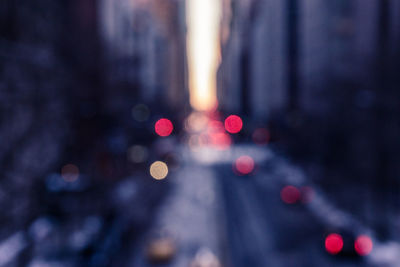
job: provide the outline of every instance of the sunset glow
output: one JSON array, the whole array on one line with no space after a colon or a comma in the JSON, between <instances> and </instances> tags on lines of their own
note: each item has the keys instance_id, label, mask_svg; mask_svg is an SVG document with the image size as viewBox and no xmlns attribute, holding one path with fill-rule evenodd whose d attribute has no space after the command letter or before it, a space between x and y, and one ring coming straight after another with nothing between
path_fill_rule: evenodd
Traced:
<instances>
[{"instance_id":1,"label":"sunset glow","mask_svg":"<svg viewBox=\"0 0 400 267\"><path fill-rule=\"evenodd\" d=\"M217 104L216 89L216 74L220 59L219 34L221 11L221 3L216 0L187 0L187 26L188 30L187 37L187 47L189 76L190 98L191 105L195 110L206 111L215 108Z\"/></svg>"}]
</instances>

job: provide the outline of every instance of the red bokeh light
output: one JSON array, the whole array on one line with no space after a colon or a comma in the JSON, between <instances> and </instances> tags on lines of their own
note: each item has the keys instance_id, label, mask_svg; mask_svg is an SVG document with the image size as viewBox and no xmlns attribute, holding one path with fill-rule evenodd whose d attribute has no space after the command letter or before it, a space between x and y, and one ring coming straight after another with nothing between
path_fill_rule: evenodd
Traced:
<instances>
[{"instance_id":1,"label":"red bokeh light","mask_svg":"<svg viewBox=\"0 0 400 267\"><path fill-rule=\"evenodd\" d=\"M242 156L238 158L237 158L234 166L237 172L242 175L246 175L251 173L254 169L255 164L253 159L249 156Z\"/></svg>"},{"instance_id":2,"label":"red bokeh light","mask_svg":"<svg viewBox=\"0 0 400 267\"><path fill-rule=\"evenodd\" d=\"M268 130L264 128L259 128L255 130L252 135L253 142L258 145L264 145L268 144L268 143L270 139L270 134Z\"/></svg>"},{"instance_id":3,"label":"red bokeh light","mask_svg":"<svg viewBox=\"0 0 400 267\"><path fill-rule=\"evenodd\" d=\"M218 133L214 133L210 134L210 136L211 144L217 149L224 150L229 148L232 142L231 138L227 133L223 132L216 132Z\"/></svg>"},{"instance_id":4,"label":"red bokeh light","mask_svg":"<svg viewBox=\"0 0 400 267\"><path fill-rule=\"evenodd\" d=\"M172 133L173 129L173 125L171 121L167 119L163 118L161 119L159 119L155 124L155 132L160 136L164 137L168 136Z\"/></svg>"},{"instance_id":5,"label":"red bokeh light","mask_svg":"<svg viewBox=\"0 0 400 267\"><path fill-rule=\"evenodd\" d=\"M339 234L333 233L327 236L325 240L325 247L327 252L334 255L335 254L337 254L342 250L343 246L343 241L342 237Z\"/></svg>"},{"instance_id":6,"label":"red bokeh light","mask_svg":"<svg viewBox=\"0 0 400 267\"><path fill-rule=\"evenodd\" d=\"M228 131L230 133L238 133L242 129L243 125L242 119L239 116L235 115L229 115L225 120L224 126L225 126L226 131Z\"/></svg>"},{"instance_id":7,"label":"red bokeh light","mask_svg":"<svg viewBox=\"0 0 400 267\"><path fill-rule=\"evenodd\" d=\"M356 252L360 255L363 256L370 254L373 248L373 244L372 239L365 235L360 235L355 241L354 247Z\"/></svg>"},{"instance_id":8,"label":"red bokeh light","mask_svg":"<svg viewBox=\"0 0 400 267\"><path fill-rule=\"evenodd\" d=\"M72 164L68 164L64 166L63 166L61 170L61 175L64 180L68 182L73 182L79 178L79 169L76 165Z\"/></svg>"},{"instance_id":9,"label":"red bokeh light","mask_svg":"<svg viewBox=\"0 0 400 267\"><path fill-rule=\"evenodd\" d=\"M208 123L208 132L211 133L215 133L224 132L224 126L222 122L221 121L213 120Z\"/></svg>"},{"instance_id":10,"label":"red bokeh light","mask_svg":"<svg viewBox=\"0 0 400 267\"><path fill-rule=\"evenodd\" d=\"M293 204L299 201L300 199L300 193L299 189L293 186L289 185L290 186L285 186L281 191L281 200L287 204Z\"/></svg>"}]
</instances>

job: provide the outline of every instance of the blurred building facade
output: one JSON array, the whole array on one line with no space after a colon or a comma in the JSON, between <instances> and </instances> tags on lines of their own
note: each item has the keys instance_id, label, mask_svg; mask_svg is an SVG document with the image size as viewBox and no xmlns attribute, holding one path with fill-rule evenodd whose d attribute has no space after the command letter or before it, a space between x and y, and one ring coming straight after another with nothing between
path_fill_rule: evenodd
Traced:
<instances>
[{"instance_id":1,"label":"blurred building facade","mask_svg":"<svg viewBox=\"0 0 400 267\"><path fill-rule=\"evenodd\" d=\"M225 0L222 27L222 49L223 59L219 72L219 102L221 108L234 112L239 112L265 119L272 113L286 110L296 106L303 111L310 112L327 110L330 106L326 90L332 91L322 84L328 79L345 80L364 80L369 67L374 62L380 41L379 39L380 8L385 8L383 2L387 2L388 10L388 32L391 36L390 50L396 49L398 43L397 38L398 10L396 1L379 1L375 0L359 1L337 1L330 3L326 1L282 1L270 0L266 1L250 0L243 1Z\"/></svg>"},{"instance_id":2,"label":"blurred building facade","mask_svg":"<svg viewBox=\"0 0 400 267\"><path fill-rule=\"evenodd\" d=\"M261 120L268 118L272 112L283 109L286 93L285 64L286 60L285 47L285 37L286 24L283 11L285 7L284 1L256 1L248 0L244 1L224 0L223 16L221 28L222 32L222 60L218 75L219 77L218 100L221 110L243 114Z\"/></svg>"},{"instance_id":3,"label":"blurred building facade","mask_svg":"<svg viewBox=\"0 0 400 267\"><path fill-rule=\"evenodd\" d=\"M310 122L309 127L316 127L315 131L327 131L320 134L321 138L335 130L333 125L344 125L351 115L355 121L365 116L372 119L377 111L376 106L387 108L395 104L379 102L386 98L397 98L397 91L392 88L398 84L392 73L399 47L398 5L396 1L369 0L365 1L296 1L292 0L282 1L273 0L265 1L250 0L246 1L224 1L230 9L226 8L223 21L222 29L228 28L229 36L222 38L222 62L219 71L219 103L222 110L247 115L256 120L270 121L276 118L286 123L290 129ZM364 121L366 127L378 128L379 122ZM303 137L313 139L312 131L308 131ZM328 141L320 140L321 144Z\"/></svg>"},{"instance_id":4,"label":"blurred building facade","mask_svg":"<svg viewBox=\"0 0 400 267\"><path fill-rule=\"evenodd\" d=\"M64 144L68 124L66 110L67 89L69 81L65 63L61 63L60 51L54 48L63 29L62 24L63 18L59 13L64 7L45 1L27 2L3 1L0 7L0 129L1 146L0 151L1 173L0 196L0 206L3 211L0 217L1 224L0 239L4 238L17 229L24 227L40 208L35 193L31 189L40 182L47 170L60 160L59 153ZM42 14L38 11L47 7L48 13ZM45 24L47 20L53 21L50 25Z\"/></svg>"},{"instance_id":5,"label":"blurred building facade","mask_svg":"<svg viewBox=\"0 0 400 267\"><path fill-rule=\"evenodd\" d=\"M148 1L123 1L101 0L99 7L101 36L106 49L106 58L109 68L108 82L115 89L109 93L114 95L116 90L128 90L136 92L130 97L132 102L141 101L155 106L173 110L179 110L188 105L188 91L186 79L185 28L185 1L179 0L158 1L154 0ZM123 103L127 98L119 100Z\"/></svg>"},{"instance_id":6,"label":"blurred building facade","mask_svg":"<svg viewBox=\"0 0 400 267\"><path fill-rule=\"evenodd\" d=\"M377 193L371 193L372 198L388 207L394 207L400 199L387 197L387 192L392 190L399 191L400 187L399 179L400 169L397 163L400 156L400 149L397 137L400 133L399 117L400 81L396 72L398 68L400 51L399 38L400 29L399 24L400 10L398 0L357 0L347 1L293 0L239 1L231 0L227 5L231 7L225 14L222 29L229 28L229 37L222 39L222 61L219 73L219 103L222 110L228 113L238 113L247 116L251 120L262 121L269 124L273 139L279 140L286 145L297 159L312 162L319 168L317 179L331 188L357 183L370 186ZM385 208L375 211L384 217Z\"/></svg>"},{"instance_id":7,"label":"blurred building facade","mask_svg":"<svg viewBox=\"0 0 400 267\"><path fill-rule=\"evenodd\" d=\"M134 243L138 234L142 233L166 188L152 183L144 173L145 163L135 164L128 162L127 153L130 145L140 143L144 148L155 139L153 121L137 122L132 116L131 108L138 103L153 105L151 112L154 117L161 116L188 103L185 76L184 1L128 1L77 0L56 2L47 0L29 1L6 1L0 5L0 144L1 181L0 186L0 206L3 211L0 217L0 245L2 249L0 266L24 266L49 265L76 266L83 261L85 266L108 266L113 259L115 265L124 266L129 257L114 257L120 253L118 246L122 241L121 236L127 236ZM72 164L77 167L79 176L76 183L66 183L61 174L62 168ZM128 201L119 198L128 187ZM88 238L84 243L76 240L76 236ZM58 256L65 253L69 254L68 259Z\"/></svg>"}]
</instances>

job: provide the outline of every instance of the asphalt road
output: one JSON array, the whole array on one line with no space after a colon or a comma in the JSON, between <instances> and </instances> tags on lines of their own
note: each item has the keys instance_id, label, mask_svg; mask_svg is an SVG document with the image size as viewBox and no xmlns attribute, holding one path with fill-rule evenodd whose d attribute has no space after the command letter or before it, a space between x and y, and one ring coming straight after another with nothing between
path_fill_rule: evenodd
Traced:
<instances>
[{"instance_id":1,"label":"asphalt road","mask_svg":"<svg viewBox=\"0 0 400 267\"><path fill-rule=\"evenodd\" d=\"M167 178L171 181L173 189L165 202L160 209L159 214L149 235L144 239L143 244L160 229L167 229L169 234L175 241L177 252L173 259L162 266L175 267L213 267L217 265L192 265L200 251L207 249L215 256L223 267L256 267L275 266L279 267L346 266L396 266L372 264L369 258L342 256L332 256L325 251L324 243L325 237L331 232L339 229L334 227L347 219L338 211L333 209L316 195L307 203L285 204L281 198L281 189L290 184L299 184L308 185L299 175L299 170L267 149L253 146L237 146L228 151L216 151L212 150L190 151L186 146L180 151L181 163L179 170L170 174ZM255 160L255 169L248 175L237 175L232 164L240 155L248 155ZM141 249L135 248L132 266L158 266L146 261L144 245Z\"/></svg>"},{"instance_id":2,"label":"asphalt road","mask_svg":"<svg viewBox=\"0 0 400 267\"><path fill-rule=\"evenodd\" d=\"M363 266L367 264L359 259L344 258L327 254L324 247L324 236L330 229L321 222L302 203L286 204L281 200L280 191L288 183L276 171L274 164L280 164L272 158L268 167L260 166L254 175L238 176L232 171L232 165L226 164L215 167L219 178L219 188L224 202L226 232L228 237L226 258L227 266L237 267L250 266L300 266Z\"/></svg>"}]
</instances>

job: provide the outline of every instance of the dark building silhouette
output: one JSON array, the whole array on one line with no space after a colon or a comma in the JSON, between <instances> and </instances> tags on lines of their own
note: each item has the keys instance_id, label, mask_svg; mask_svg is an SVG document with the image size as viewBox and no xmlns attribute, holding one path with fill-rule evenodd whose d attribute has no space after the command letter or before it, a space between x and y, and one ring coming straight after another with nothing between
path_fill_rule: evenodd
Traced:
<instances>
[{"instance_id":1,"label":"dark building silhouette","mask_svg":"<svg viewBox=\"0 0 400 267\"><path fill-rule=\"evenodd\" d=\"M317 170L310 166L310 176L313 172L314 179L333 192L359 185L368 187L368 193L374 200L373 211L380 215L373 218L367 214L369 222L377 228L382 237L387 235L382 217L388 216L389 210L394 210L399 199L388 192L399 192L399 168L396 162L400 155L397 138L399 134L399 80L396 71L399 63L399 4L395 1L386 0L348 1L323 1L315 0L291 1L231 1L231 10L224 15L232 17L223 24L231 30L228 40L222 44L223 59L219 72L219 103L224 112L242 114L250 121L269 124L273 139L287 147L295 158L311 166L319 166Z\"/></svg>"}]
</instances>

